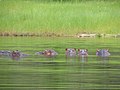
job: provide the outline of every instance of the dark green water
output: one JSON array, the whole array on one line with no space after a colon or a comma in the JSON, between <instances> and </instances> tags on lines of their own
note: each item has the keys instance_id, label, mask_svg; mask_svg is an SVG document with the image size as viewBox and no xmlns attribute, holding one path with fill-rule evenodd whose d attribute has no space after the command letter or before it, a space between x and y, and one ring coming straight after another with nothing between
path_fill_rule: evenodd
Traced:
<instances>
[{"instance_id":1,"label":"dark green water","mask_svg":"<svg viewBox=\"0 0 120 90\"><path fill-rule=\"evenodd\" d=\"M120 57L120 44L119 39L88 39L68 38L37 38L33 37L29 38L28 37L24 38L8 37L0 37L0 50L20 50L25 53L29 54L31 55L18 61L12 59L7 57L0 56L0 90L114 90L118 90L120 87ZM66 60L65 55L65 48L87 48L89 56L87 61L85 60L71 59ZM48 49L48 48L53 49L58 52L58 56L54 58L44 58L46 57L35 56L34 53L38 51ZM98 48L108 48L110 51L111 55L109 58L105 59L100 59L95 56L96 50Z\"/></svg>"}]
</instances>

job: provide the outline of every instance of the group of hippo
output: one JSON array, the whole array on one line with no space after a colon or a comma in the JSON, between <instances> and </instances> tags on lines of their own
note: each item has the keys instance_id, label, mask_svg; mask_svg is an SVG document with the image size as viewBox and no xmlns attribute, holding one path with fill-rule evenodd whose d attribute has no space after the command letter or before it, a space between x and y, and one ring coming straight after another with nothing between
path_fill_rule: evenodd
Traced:
<instances>
[{"instance_id":1,"label":"group of hippo","mask_svg":"<svg viewBox=\"0 0 120 90\"><path fill-rule=\"evenodd\" d=\"M71 57L76 57L77 54L80 59L80 57L83 58L87 58L88 56L88 50L86 49L78 49L78 53L75 52L77 52L76 49L77 48L69 49L66 48L66 52L65 55L66 53L66 58ZM96 52L96 56L100 57L104 57L102 58L110 56L110 53L108 49L97 49Z\"/></svg>"},{"instance_id":2,"label":"group of hippo","mask_svg":"<svg viewBox=\"0 0 120 90\"><path fill-rule=\"evenodd\" d=\"M78 53L76 49L77 48L66 48L65 50L65 54L66 58L73 58L77 56L80 58L87 58L88 56L88 50L86 49L78 49ZM1 50L0 52L0 56L8 56L12 58L13 59L25 57L30 55L28 54L23 53L18 50L14 51L9 51ZM39 55L42 56L40 55L47 57L54 57L58 55L59 54L55 51L51 49L48 49L43 51L37 52L36 51L35 55ZM108 49L97 49L96 54L96 56L100 57L104 57L102 58L110 56L110 53Z\"/></svg>"}]
</instances>

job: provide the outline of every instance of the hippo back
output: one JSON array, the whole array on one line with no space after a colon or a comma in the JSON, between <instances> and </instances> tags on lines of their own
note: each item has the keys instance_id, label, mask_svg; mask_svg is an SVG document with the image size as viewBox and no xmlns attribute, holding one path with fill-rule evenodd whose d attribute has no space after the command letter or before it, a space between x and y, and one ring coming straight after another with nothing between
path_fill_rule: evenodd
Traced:
<instances>
[{"instance_id":1,"label":"hippo back","mask_svg":"<svg viewBox=\"0 0 120 90\"><path fill-rule=\"evenodd\" d=\"M8 55L12 52L10 51L1 50L0 53L1 56L10 56Z\"/></svg>"},{"instance_id":2,"label":"hippo back","mask_svg":"<svg viewBox=\"0 0 120 90\"><path fill-rule=\"evenodd\" d=\"M20 56L21 58L29 56L29 54L21 53L20 52Z\"/></svg>"},{"instance_id":3,"label":"hippo back","mask_svg":"<svg viewBox=\"0 0 120 90\"><path fill-rule=\"evenodd\" d=\"M43 55L45 53L41 52L36 52L35 55Z\"/></svg>"}]
</instances>

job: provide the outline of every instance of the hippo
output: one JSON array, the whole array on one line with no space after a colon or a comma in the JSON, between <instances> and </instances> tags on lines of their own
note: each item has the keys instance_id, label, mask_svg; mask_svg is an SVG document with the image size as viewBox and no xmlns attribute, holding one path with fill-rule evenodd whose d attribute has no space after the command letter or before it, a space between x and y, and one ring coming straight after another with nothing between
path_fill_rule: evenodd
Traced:
<instances>
[{"instance_id":1,"label":"hippo","mask_svg":"<svg viewBox=\"0 0 120 90\"><path fill-rule=\"evenodd\" d=\"M16 51L12 51L9 55L13 60L19 60L20 58L20 53Z\"/></svg>"},{"instance_id":2,"label":"hippo","mask_svg":"<svg viewBox=\"0 0 120 90\"><path fill-rule=\"evenodd\" d=\"M17 50L16 51L12 51L9 55L12 59L16 59L17 60L21 58L29 56L28 54L25 54Z\"/></svg>"},{"instance_id":3,"label":"hippo","mask_svg":"<svg viewBox=\"0 0 120 90\"><path fill-rule=\"evenodd\" d=\"M46 50L45 50L41 52L36 52L35 55L42 55L46 57L54 57L59 54L53 50L49 49L48 49Z\"/></svg>"},{"instance_id":4,"label":"hippo","mask_svg":"<svg viewBox=\"0 0 120 90\"><path fill-rule=\"evenodd\" d=\"M69 57L76 57L76 48L68 48L64 49L66 50L65 54L67 59L68 56Z\"/></svg>"},{"instance_id":5,"label":"hippo","mask_svg":"<svg viewBox=\"0 0 120 90\"><path fill-rule=\"evenodd\" d=\"M88 50L86 49L78 49L78 56L81 57L87 57L88 55Z\"/></svg>"},{"instance_id":6,"label":"hippo","mask_svg":"<svg viewBox=\"0 0 120 90\"><path fill-rule=\"evenodd\" d=\"M87 49L78 49L78 59L81 59L83 63L84 62L87 61L88 51Z\"/></svg>"},{"instance_id":7,"label":"hippo","mask_svg":"<svg viewBox=\"0 0 120 90\"><path fill-rule=\"evenodd\" d=\"M103 58L106 57L110 56L109 50L107 49L97 49L96 54L96 56L103 57Z\"/></svg>"},{"instance_id":8,"label":"hippo","mask_svg":"<svg viewBox=\"0 0 120 90\"><path fill-rule=\"evenodd\" d=\"M11 54L12 57L20 57L21 56L20 52L16 51L12 51Z\"/></svg>"}]
</instances>

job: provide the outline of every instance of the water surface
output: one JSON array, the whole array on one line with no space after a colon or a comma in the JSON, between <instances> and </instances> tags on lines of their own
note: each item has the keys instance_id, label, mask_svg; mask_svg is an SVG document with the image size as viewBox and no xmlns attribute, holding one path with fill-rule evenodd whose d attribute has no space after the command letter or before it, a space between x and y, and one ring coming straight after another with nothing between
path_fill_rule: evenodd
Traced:
<instances>
[{"instance_id":1,"label":"water surface","mask_svg":"<svg viewBox=\"0 0 120 90\"><path fill-rule=\"evenodd\" d=\"M93 39L65 38L53 38L25 37L19 38L21 37L0 37L0 50L19 50L25 53L30 54L30 56L23 58L19 60L12 60L12 59L8 57L0 56L0 90L97 90L118 90L120 87L120 71L119 73L120 65L120 61L119 63L120 57L120 44L119 39ZM78 60L78 58L74 58L68 59L66 61L65 54L65 48L79 48L88 49L89 57L88 55L88 60ZM39 56L35 56L34 53L38 51L44 50L47 49L53 49L60 54L57 57L53 58L47 58ZM98 48L106 48L110 50L111 56L105 59L97 58L95 55L97 47Z\"/></svg>"}]
</instances>

